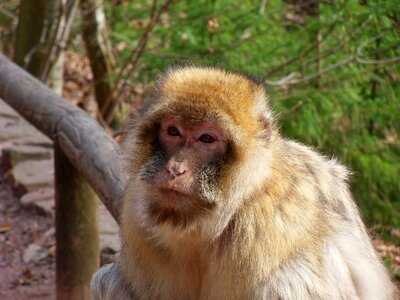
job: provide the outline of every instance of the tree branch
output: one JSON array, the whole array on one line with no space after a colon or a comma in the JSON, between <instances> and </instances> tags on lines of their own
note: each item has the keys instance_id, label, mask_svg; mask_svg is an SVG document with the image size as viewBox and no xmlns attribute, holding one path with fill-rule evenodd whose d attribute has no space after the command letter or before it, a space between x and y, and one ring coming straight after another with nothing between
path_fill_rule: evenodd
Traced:
<instances>
[{"instance_id":1,"label":"tree branch","mask_svg":"<svg viewBox=\"0 0 400 300\"><path fill-rule=\"evenodd\" d=\"M157 12L156 9L157 0L153 0L153 4L151 14L150 21L145 30L138 43L136 48L131 54L126 63L119 73L115 84L104 104L104 106L101 113L104 117L105 121L109 124L112 122L114 109L116 105L120 98L122 92L123 78L128 78L132 75L141 56L154 29L156 24L158 23L162 13L166 11L168 7L173 0L166 0Z\"/></svg>"},{"instance_id":2,"label":"tree branch","mask_svg":"<svg viewBox=\"0 0 400 300\"><path fill-rule=\"evenodd\" d=\"M0 54L0 97L4 100L38 129L60 146L71 162L85 178L94 189L115 219L119 222L121 206L121 199L126 180L121 170L116 151L117 146L113 139L106 133L96 121L81 109L73 105L55 93L38 80Z\"/></svg>"},{"instance_id":3,"label":"tree branch","mask_svg":"<svg viewBox=\"0 0 400 300\"><path fill-rule=\"evenodd\" d=\"M307 82L318 78L325 74L330 72L349 63L354 61L361 64L384 64L396 62L400 61L400 57L399 56L377 60L369 60L361 58L368 56L373 52L364 54L362 51L366 46L377 39L382 37L382 34L380 34L367 40L359 45L356 49L356 54L350 55L344 59L321 70L315 73L299 78L299 74L292 72L278 80L269 80L265 79L266 84L273 86L282 86L295 85ZM289 64L294 62L297 57L295 59L289 60L289 62L284 64L285 66ZM393 47L391 46L386 49L390 49Z\"/></svg>"}]
</instances>

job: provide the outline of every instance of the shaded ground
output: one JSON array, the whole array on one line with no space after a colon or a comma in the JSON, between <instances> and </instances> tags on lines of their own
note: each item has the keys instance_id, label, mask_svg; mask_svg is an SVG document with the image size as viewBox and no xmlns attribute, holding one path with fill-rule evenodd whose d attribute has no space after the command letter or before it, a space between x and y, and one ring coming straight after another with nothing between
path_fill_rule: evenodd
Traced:
<instances>
[{"instance_id":1,"label":"shaded ground","mask_svg":"<svg viewBox=\"0 0 400 300\"><path fill-rule=\"evenodd\" d=\"M23 208L18 200L6 184L3 176L0 175L0 270L0 299L6 300L41 299L55 299L55 272L54 267L55 257L54 216L44 215L31 209L27 209ZM37 245L34 250L31 245Z\"/></svg>"},{"instance_id":2,"label":"shaded ground","mask_svg":"<svg viewBox=\"0 0 400 300\"><path fill-rule=\"evenodd\" d=\"M54 221L54 181L52 143L48 138L41 134L0 99L0 300L47 299L55 299L55 255L56 251ZM100 206L100 244L102 252L102 263L112 260L115 252L119 250L118 227L104 206ZM64 93L78 104L77 99L85 99L84 93L89 94L89 89L85 77L81 75L76 86L68 79ZM66 78L79 76L71 71ZM83 68L77 64L76 68Z\"/></svg>"}]
</instances>

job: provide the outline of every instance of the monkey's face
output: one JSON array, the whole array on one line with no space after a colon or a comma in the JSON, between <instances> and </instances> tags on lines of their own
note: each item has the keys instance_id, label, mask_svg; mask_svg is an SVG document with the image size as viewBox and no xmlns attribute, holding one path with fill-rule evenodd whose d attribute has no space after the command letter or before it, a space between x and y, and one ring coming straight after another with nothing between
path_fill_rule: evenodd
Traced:
<instances>
[{"instance_id":1,"label":"monkey's face","mask_svg":"<svg viewBox=\"0 0 400 300\"><path fill-rule=\"evenodd\" d=\"M218 191L218 179L225 165L231 157L231 150L227 135L215 123L199 120L192 122L170 114L162 117L153 127L153 136L151 144L150 156L139 168L139 179L147 185L147 192L146 203L148 215L157 223L168 222L172 224L185 226L203 216L208 214L215 208Z\"/></svg>"},{"instance_id":2,"label":"monkey's face","mask_svg":"<svg viewBox=\"0 0 400 300\"><path fill-rule=\"evenodd\" d=\"M142 115L135 120L135 125L129 133L125 145L125 153L128 159L129 173L133 178L130 190L132 194L133 202L137 216L143 223L149 220L154 224L166 223L186 226L206 219L215 221L206 224L227 223L243 201L249 198L256 189L260 189L269 175L269 163L271 156L269 149L272 133L272 115L267 104L267 97L263 86L241 75L211 68L183 68L166 73L158 83L154 95L146 105Z\"/></svg>"}]
</instances>

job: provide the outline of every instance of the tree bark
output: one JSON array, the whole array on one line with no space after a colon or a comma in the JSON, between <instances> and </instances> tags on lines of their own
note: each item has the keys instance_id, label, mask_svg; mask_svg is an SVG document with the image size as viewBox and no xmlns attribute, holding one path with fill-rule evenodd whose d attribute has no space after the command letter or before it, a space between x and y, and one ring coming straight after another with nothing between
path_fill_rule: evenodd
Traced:
<instances>
[{"instance_id":1,"label":"tree bark","mask_svg":"<svg viewBox=\"0 0 400 300\"><path fill-rule=\"evenodd\" d=\"M56 217L56 273L57 299L65 300L90 299L90 285L91 277L99 265L98 201L90 187L61 149L62 145L62 139L54 138L54 145L55 154L54 159L55 171L56 207L55 211ZM21 11L18 28L18 34L16 46L16 60L34 75L50 85L53 89L60 94L62 90L62 79L65 42L68 36L77 4L77 0L64 1L60 0L54 1L39 1L39 7L33 1L23 0L21 6ZM34 10L38 8L42 10L39 15L41 19L37 19ZM36 21L36 26L30 28L32 20ZM29 38L31 30L35 33L33 39Z\"/></svg>"},{"instance_id":2,"label":"tree bark","mask_svg":"<svg viewBox=\"0 0 400 300\"><path fill-rule=\"evenodd\" d=\"M59 0L57 1L48 1L51 2L57 2L61 1L58 7L59 10L58 17L51 39L47 43L47 55L42 67L42 72L38 78L45 82L55 91L60 94L62 93L63 81L63 77L65 50L70 31L75 15L78 6L79 0Z\"/></svg>"},{"instance_id":3,"label":"tree bark","mask_svg":"<svg viewBox=\"0 0 400 300\"><path fill-rule=\"evenodd\" d=\"M71 162L90 184L115 219L119 222L122 195L126 180L121 169L116 150L117 146L114 141L95 120L81 109L73 105L55 93L42 83L6 58L4 55L0 54L0 97L5 101L38 129L60 146Z\"/></svg>"},{"instance_id":4,"label":"tree bark","mask_svg":"<svg viewBox=\"0 0 400 300\"><path fill-rule=\"evenodd\" d=\"M21 66L33 74L40 74L40 64L36 59L40 54L39 49L42 37L46 12L47 0L30 1L28 0L21 0L19 15L19 19L16 32L16 36L14 56L14 61ZM57 0L52 4L57 4ZM26 57L28 53L30 57Z\"/></svg>"},{"instance_id":5,"label":"tree bark","mask_svg":"<svg viewBox=\"0 0 400 300\"><path fill-rule=\"evenodd\" d=\"M119 221L120 205L124 182L116 154L114 141L109 137L96 121L79 108L71 104L56 94L44 85L0 54L0 96L43 133L53 139L55 147L56 209L56 236L57 246L56 267L57 299L90 299L89 291L91 276L98 267L99 259L99 249L97 217L97 200L85 179L92 185L116 220Z\"/></svg>"},{"instance_id":6,"label":"tree bark","mask_svg":"<svg viewBox=\"0 0 400 300\"><path fill-rule=\"evenodd\" d=\"M90 283L92 275L99 266L99 245L98 222L98 201L93 191L79 172L78 172L57 144L54 148L55 160L56 203L56 239L57 243L56 254L56 266L57 300L77 300L90 299Z\"/></svg>"},{"instance_id":7,"label":"tree bark","mask_svg":"<svg viewBox=\"0 0 400 300\"><path fill-rule=\"evenodd\" d=\"M64 53L66 43L79 0L56 0L52 1L42 0L34 1L26 0L22 0L20 11L16 37L14 61L35 76L47 84L58 93L62 93Z\"/></svg>"},{"instance_id":8,"label":"tree bark","mask_svg":"<svg viewBox=\"0 0 400 300\"><path fill-rule=\"evenodd\" d=\"M110 93L111 89L110 75L115 64L115 60L109 40L108 35L104 12L103 0L80 0L80 8L82 16L82 34L88 56L90 61L91 69L93 73L94 86L96 99L100 112L104 109L105 102Z\"/></svg>"},{"instance_id":9,"label":"tree bark","mask_svg":"<svg viewBox=\"0 0 400 300\"><path fill-rule=\"evenodd\" d=\"M15 51L14 56L14 61L32 74L39 78L42 73L45 59L46 60L48 45L56 30L57 25L57 21L59 18L60 4L59 0L54 1L40 0L35 1L27 0L22 0L20 7L19 18L16 35Z\"/></svg>"}]
</instances>

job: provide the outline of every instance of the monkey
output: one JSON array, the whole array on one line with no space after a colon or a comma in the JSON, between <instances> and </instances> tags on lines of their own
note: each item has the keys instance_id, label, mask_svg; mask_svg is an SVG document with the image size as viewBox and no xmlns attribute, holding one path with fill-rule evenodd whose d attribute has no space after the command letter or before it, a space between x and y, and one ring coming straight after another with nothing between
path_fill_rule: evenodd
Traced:
<instances>
[{"instance_id":1,"label":"monkey","mask_svg":"<svg viewBox=\"0 0 400 300\"><path fill-rule=\"evenodd\" d=\"M132 123L122 145L124 163L129 177L123 201L121 221L121 253L117 262L103 267L92 277L92 299L363 299L396 299L398 295L396 289L373 247L349 188L349 171L335 159L326 158L314 149L283 137L270 107L269 98L263 83L249 76L213 67L188 66L169 69L157 82L153 97L145 103L143 111Z\"/></svg>"}]
</instances>

